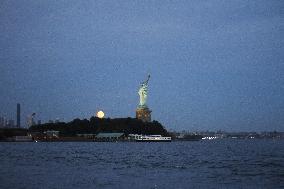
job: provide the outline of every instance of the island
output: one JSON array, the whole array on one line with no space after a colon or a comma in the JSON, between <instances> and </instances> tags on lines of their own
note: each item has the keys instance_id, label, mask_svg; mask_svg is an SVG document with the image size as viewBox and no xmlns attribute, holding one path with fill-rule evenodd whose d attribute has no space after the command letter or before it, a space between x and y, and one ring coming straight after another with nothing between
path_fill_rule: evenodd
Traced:
<instances>
[{"instance_id":1,"label":"island","mask_svg":"<svg viewBox=\"0 0 284 189\"><path fill-rule=\"evenodd\" d=\"M35 141L98 141L103 140L107 138L107 141L116 141L120 140L123 141L128 140L128 136L131 134L146 135L155 135L170 136L170 134L158 121L146 122L136 118L102 118L94 117L94 116L89 119L81 119L77 118L69 122L46 123L32 126L28 129L19 131L18 130L12 131L14 130L4 131L0 132L0 141L9 138L11 142L11 137L15 139L16 135L24 136L17 139L22 141L25 135L29 139Z\"/></svg>"}]
</instances>

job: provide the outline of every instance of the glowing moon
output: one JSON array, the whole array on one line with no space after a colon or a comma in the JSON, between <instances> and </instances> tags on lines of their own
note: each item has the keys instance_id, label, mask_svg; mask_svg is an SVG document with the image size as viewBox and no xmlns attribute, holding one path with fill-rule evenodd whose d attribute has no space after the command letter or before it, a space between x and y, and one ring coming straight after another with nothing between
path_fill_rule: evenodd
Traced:
<instances>
[{"instance_id":1,"label":"glowing moon","mask_svg":"<svg viewBox=\"0 0 284 189\"><path fill-rule=\"evenodd\" d=\"M102 111L98 111L97 114L98 119L99 118L103 118L104 116L104 112Z\"/></svg>"}]
</instances>

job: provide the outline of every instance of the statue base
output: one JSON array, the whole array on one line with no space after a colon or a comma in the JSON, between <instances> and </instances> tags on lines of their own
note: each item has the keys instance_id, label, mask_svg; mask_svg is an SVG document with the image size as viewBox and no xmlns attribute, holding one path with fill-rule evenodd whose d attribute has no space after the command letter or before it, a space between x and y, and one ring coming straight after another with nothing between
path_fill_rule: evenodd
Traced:
<instances>
[{"instance_id":1,"label":"statue base","mask_svg":"<svg viewBox=\"0 0 284 189\"><path fill-rule=\"evenodd\" d=\"M151 112L152 112L148 107L144 106L139 106L136 110L136 118L142 120L144 122L151 122Z\"/></svg>"}]
</instances>

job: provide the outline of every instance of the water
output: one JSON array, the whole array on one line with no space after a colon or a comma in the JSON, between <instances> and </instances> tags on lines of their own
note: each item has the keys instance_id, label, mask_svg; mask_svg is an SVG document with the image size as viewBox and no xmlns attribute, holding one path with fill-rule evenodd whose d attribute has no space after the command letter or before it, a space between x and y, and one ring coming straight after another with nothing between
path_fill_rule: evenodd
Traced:
<instances>
[{"instance_id":1,"label":"water","mask_svg":"<svg viewBox=\"0 0 284 189\"><path fill-rule=\"evenodd\" d=\"M62 188L66 189L79 188L189 188L284 188L284 140L255 140L218 140L191 142L153 143L116 143L68 142L62 143L58 142L50 143L0 143L0 188L11 188L15 189L20 188L36 189L41 188Z\"/></svg>"}]
</instances>

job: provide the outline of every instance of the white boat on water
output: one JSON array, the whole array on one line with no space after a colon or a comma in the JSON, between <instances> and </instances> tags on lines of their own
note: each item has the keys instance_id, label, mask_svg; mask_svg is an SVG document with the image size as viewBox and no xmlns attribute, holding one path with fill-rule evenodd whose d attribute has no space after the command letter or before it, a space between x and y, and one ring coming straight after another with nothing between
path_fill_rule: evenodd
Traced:
<instances>
[{"instance_id":1,"label":"white boat on water","mask_svg":"<svg viewBox=\"0 0 284 189\"><path fill-rule=\"evenodd\" d=\"M164 137L160 135L143 135L133 134L129 134L129 139L132 140L139 142L171 142L171 137Z\"/></svg>"}]
</instances>

